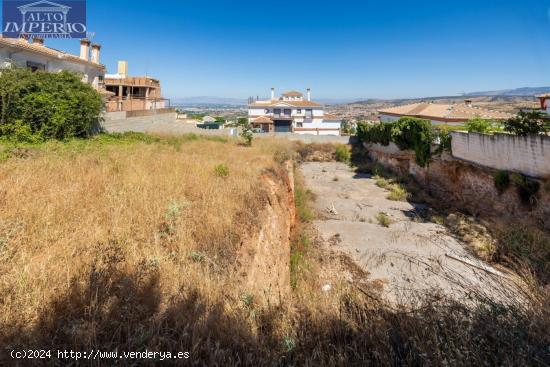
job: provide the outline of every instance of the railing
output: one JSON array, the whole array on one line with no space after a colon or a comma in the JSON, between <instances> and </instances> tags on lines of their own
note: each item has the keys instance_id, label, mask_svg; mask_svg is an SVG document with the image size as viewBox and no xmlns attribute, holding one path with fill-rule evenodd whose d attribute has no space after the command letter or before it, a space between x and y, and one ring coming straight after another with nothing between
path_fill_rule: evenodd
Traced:
<instances>
[{"instance_id":1,"label":"railing","mask_svg":"<svg viewBox=\"0 0 550 367\"><path fill-rule=\"evenodd\" d=\"M160 88L160 82L146 78L125 78L121 79L109 78L105 78L105 84L119 86L119 85L126 86L140 86L153 87Z\"/></svg>"}]
</instances>

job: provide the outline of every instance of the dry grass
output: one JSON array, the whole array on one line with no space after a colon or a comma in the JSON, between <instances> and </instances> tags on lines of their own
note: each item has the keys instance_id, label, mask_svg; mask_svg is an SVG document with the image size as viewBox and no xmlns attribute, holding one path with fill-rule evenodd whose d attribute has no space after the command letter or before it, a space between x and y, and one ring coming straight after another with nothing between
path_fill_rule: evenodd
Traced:
<instances>
[{"instance_id":1,"label":"dry grass","mask_svg":"<svg viewBox=\"0 0 550 367\"><path fill-rule=\"evenodd\" d=\"M250 149L235 144L191 138L141 139L132 136L127 139L98 138L90 142L55 143L33 148L37 155L30 159L13 157L0 164L0 323L5 337L25 333L35 335L34 327L46 333L58 327L60 319L79 324L66 331L68 340L76 338L87 346L96 345L106 313L120 312L123 319L136 312L132 307L143 307L150 317L194 294L225 307L225 299L241 297L239 286L224 287L224 284L238 284L230 272L220 272L233 266L242 235L259 226L258 214L265 204L260 175L274 166L273 153L281 143L267 142Z\"/></svg>"},{"instance_id":2,"label":"dry grass","mask_svg":"<svg viewBox=\"0 0 550 367\"><path fill-rule=\"evenodd\" d=\"M13 347L116 350L191 351L191 362L196 365L482 365L543 365L548 359L548 299L525 311L482 302L474 309L426 296L418 309L393 309L373 299L362 284L336 283L329 292L323 292L319 281L328 258L309 232L306 224L313 214L307 211L311 195L298 183L299 232L295 236L291 264L294 272L292 297L279 305L265 304L242 287L235 271L242 237L261 226L260 212L267 204L261 177L266 172L279 172L278 165L293 153L287 144L262 139L249 148L230 142L199 139L195 137L159 138L132 135L125 137L102 137L86 142L52 143L38 147L19 147L15 155L12 146L2 149L5 158L0 167L0 365L14 363L1 355ZM116 361L122 365L135 365L141 361Z\"/></svg>"}]
</instances>

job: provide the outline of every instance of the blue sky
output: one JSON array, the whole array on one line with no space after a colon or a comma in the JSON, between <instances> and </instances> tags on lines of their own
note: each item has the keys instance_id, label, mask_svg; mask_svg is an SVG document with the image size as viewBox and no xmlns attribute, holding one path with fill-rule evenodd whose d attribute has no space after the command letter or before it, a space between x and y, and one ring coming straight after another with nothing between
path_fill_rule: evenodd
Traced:
<instances>
[{"instance_id":1,"label":"blue sky","mask_svg":"<svg viewBox=\"0 0 550 367\"><path fill-rule=\"evenodd\" d=\"M161 79L166 97L213 96L243 98L254 95L267 96L270 88L304 90L310 86L316 98L383 98L452 95L473 91L550 85L550 0L450 1L347 1L329 2L302 0L298 1L237 1L184 1L88 0L88 27L95 35L94 41L103 44L102 60L111 72L115 72L117 59L129 60L130 74L141 75L147 74ZM77 53L79 43L75 40L46 41L48 45Z\"/></svg>"}]
</instances>

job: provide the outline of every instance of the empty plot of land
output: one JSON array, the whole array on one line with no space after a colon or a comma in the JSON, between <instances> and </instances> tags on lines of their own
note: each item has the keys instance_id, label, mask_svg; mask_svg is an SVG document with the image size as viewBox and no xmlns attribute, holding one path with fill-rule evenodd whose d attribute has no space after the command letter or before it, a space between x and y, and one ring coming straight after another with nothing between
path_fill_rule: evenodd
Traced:
<instances>
[{"instance_id":1,"label":"empty plot of land","mask_svg":"<svg viewBox=\"0 0 550 367\"><path fill-rule=\"evenodd\" d=\"M370 175L357 174L347 165L340 163L315 163L303 163L301 170L307 185L317 197L314 203L320 217L314 223L324 241L335 251L341 251L349 255L368 273L370 281L377 280L384 284L383 297L394 302L408 302L418 295L435 289L447 295L460 298L474 294L501 300L517 299L517 287L512 286L511 276L491 267L470 254L465 245L453 237L445 227L422 219L427 207L403 201L392 201L387 199L388 191L377 186Z\"/></svg>"}]
</instances>

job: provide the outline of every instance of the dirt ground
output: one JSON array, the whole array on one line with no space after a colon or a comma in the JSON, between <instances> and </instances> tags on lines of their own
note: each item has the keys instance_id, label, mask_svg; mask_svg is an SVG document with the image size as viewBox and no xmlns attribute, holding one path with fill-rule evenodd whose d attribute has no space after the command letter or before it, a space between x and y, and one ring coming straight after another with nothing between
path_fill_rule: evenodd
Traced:
<instances>
[{"instance_id":1,"label":"dirt ground","mask_svg":"<svg viewBox=\"0 0 550 367\"><path fill-rule=\"evenodd\" d=\"M517 286L513 285L517 280L513 275L494 268L472 255L465 244L454 238L445 227L422 219L427 207L403 201L391 201L387 199L388 191L375 185L375 181L370 175L356 174L347 164L332 162L325 163L309 162L301 165L301 172L309 189L316 195L315 207L319 215L314 224L324 242L333 252L346 254L369 275L364 282L384 284L382 296L390 302L409 303L421 297L423 293L437 291L449 296L460 298L479 296L502 301L517 300L519 291ZM385 213L390 221L389 227L382 226L376 217L380 213Z\"/></svg>"}]
</instances>

